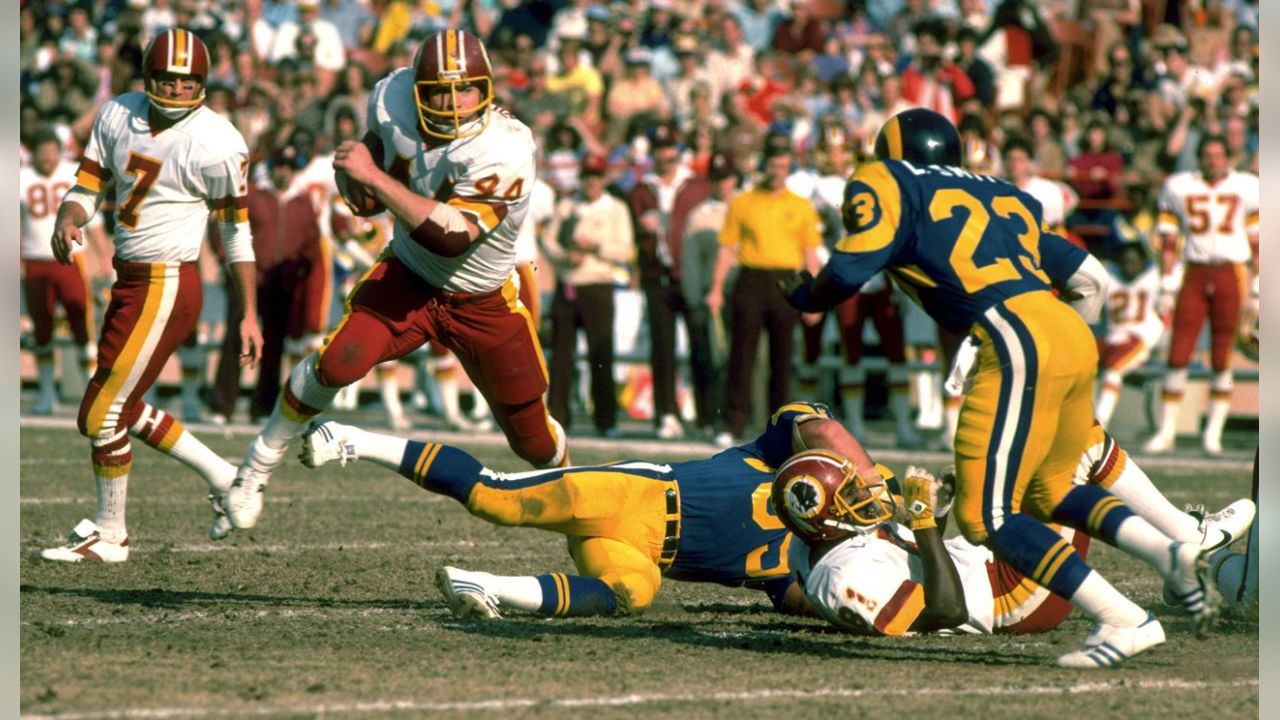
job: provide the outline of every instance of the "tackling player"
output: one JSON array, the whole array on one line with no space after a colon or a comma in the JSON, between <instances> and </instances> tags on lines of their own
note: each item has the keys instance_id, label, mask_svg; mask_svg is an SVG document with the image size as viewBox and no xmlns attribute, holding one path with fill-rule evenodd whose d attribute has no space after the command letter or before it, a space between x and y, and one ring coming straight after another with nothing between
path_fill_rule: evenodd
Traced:
<instances>
[{"instance_id":1,"label":"tackling player","mask_svg":"<svg viewBox=\"0 0 1280 720\"><path fill-rule=\"evenodd\" d=\"M313 425L304 435L301 459L309 468L361 458L397 472L425 489L457 499L471 514L498 525L534 527L564 534L579 575L554 574L508 577L445 567L438 572L437 582L456 615L493 618L507 608L560 616L631 614L647 609L665 578L718 583L764 590L780 610L803 607L789 577L787 554L791 537L769 504L774 469L798 451L822 447L850 459L850 466L876 483L892 476L888 469L874 464L857 440L820 404L794 402L777 409L762 436L706 459L665 464L639 461L518 473L493 472L460 448L381 435L329 421Z\"/></svg>"},{"instance_id":2,"label":"tackling player","mask_svg":"<svg viewBox=\"0 0 1280 720\"><path fill-rule=\"evenodd\" d=\"M875 273L886 268L945 330L970 335L977 367L963 402L955 444L957 475L956 518L967 541L983 546L1034 581L1067 599L1096 621L1106 625L1122 659L1160 642L1164 634L1153 617L1114 588L1045 523L1052 522L1082 530L1143 560L1174 584L1185 606L1203 629L1215 618L1216 599L1205 591L1206 571L1197 545L1173 542L1103 489L1070 482L1076 464L1087 447L1097 360L1096 342L1084 318L1096 318L1106 278L1100 263L1044 226L1039 202L1007 181L962 170L958 132L946 118L927 109L913 109L892 117L875 140L879 161L861 166L847 184L843 209L847 235L817 280L800 275L779 284L794 306L807 313L832 307L852 295ZM1080 314L1053 296L1054 281L1076 302ZM1079 664L1088 649L1059 658L1061 664Z\"/></svg>"},{"instance_id":3,"label":"tackling player","mask_svg":"<svg viewBox=\"0 0 1280 720\"><path fill-rule=\"evenodd\" d=\"M1188 376L1188 366L1206 318L1210 324L1212 376L1208 417L1201 444L1208 455L1222 454L1221 436L1230 407L1230 396L1233 380L1229 357L1252 285L1256 296L1259 231L1259 177L1230 168L1225 138L1211 134L1200 141L1197 151L1200 169L1173 174L1165 181L1159 201L1160 213L1155 231L1160 239L1162 286L1162 314L1166 314L1176 292L1160 426L1144 448L1149 452L1166 452L1174 447L1180 406ZM1178 260L1186 260L1179 280ZM1186 240L1179 251L1180 231Z\"/></svg>"},{"instance_id":4,"label":"tackling player","mask_svg":"<svg viewBox=\"0 0 1280 720\"><path fill-rule=\"evenodd\" d=\"M117 275L98 344L98 367L80 404L78 429L89 438L98 500L97 518L78 523L65 546L43 550L45 559L76 562L87 558L111 562L128 560L129 546L125 522L127 487L132 458L129 433L198 471L208 484L215 518L209 534L215 540L231 531L220 500L234 479L235 469L186 430L180 421L141 400L171 355L196 327L202 303L202 284L196 264L211 211L217 219L244 312L240 325L242 364L256 364L263 345L256 312L254 256L247 216L246 175L248 152L243 138L231 123L203 105L209 57L203 40L185 29L171 29L154 37L144 55L147 91L124 93L105 103L96 116L76 181L60 205L51 244L58 262L70 264L73 247L84 243L81 228L92 218L113 182L117 201L114 265Z\"/></svg>"},{"instance_id":5,"label":"tackling player","mask_svg":"<svg viewBox=\"0 0 1280 720\"><path fill-rule=\"evenodd\" d=\"M62 143L50 129L36 132L31 142L32 164L21 168L19 173L22 283L28 312L32 321L39 391L31 412L37 415L52 415L57 404L53 344L55 303L62 306L75 343L75 351L87 377L93 351L87 267L83 247L74 248L71 265L56 261L49 241L55 226L55 203L76 183L76 164L61 157ZM101 247L103 231L100 223L94 222L85 229L95 238L92 247Z\"/></svg>"},{"instance_id":6,"label":"tackling player","mask_svg":"<svg viewBox=\"0 0 1280 720\"><path fill-rule=\"evenodd\" d=\"M333 160L344 196L362 215L389 209L396 219L391 245L350 294L345 315L325 346L295 366L267 424L252 443L227 499L228 514L236 528L254 527L262 509L264 488L292 438L331 403L340 388L361 378L378 363L399 358L431 340L454 351L492 409L514 452L535 467L564 466L568 456L564 431L548 413L543 398L548 383L545 364L528 310L518 301L514 273L517 232L526 215L535 174L535 146L531 131L502 108L494 106L494 74L484 45L468 32L450 29L429 36L417 51L412 68L400 68L378 83L369 97L367 134L364 142L343 142Z\"/></svg>"}]
</instances>

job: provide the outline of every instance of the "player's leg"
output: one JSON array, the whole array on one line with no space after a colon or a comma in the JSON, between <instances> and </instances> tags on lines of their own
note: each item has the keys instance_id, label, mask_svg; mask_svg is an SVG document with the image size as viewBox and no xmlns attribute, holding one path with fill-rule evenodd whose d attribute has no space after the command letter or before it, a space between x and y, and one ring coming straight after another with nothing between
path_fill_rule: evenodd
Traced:
<instances>
[{"instance_id":1,"label":"player's leg","mask_svg":"<svg viewBox=\"0 0 1280 720\"><path fill-rule=\"evenodd\" d=\"M1221 592L1227 606L1235 610L1243 612L1255 620L1258 618L1259 558L1260 553L1258 523L1254 522L1249 532L1247 548L1244 554L1224 550L1214 555L1210 565L1210 575ZM1252 496L1256 502L1258 495L1258 463L1259 457L1256 452L1253 469Z\"/></svg>"},{"instance_id":2,"label":"player's leg","mask_svg":"<svg viewBox=\"0 0 1280 720\"><path fill-rule=\"evenodd\" d=\"M750 410L751 394L748 390L752 384L762 323L762 306L766 283L754 281L758 273L750 271L740 273L729 298L730 326L730 345L728 358L727 388L733 389L726 393L725 411L721 431L716 437L717 444L728 446L743 435Z\"/></svg>"},{"instance_id":3,"label":"player's leg","mask_svg":"<svg viewBox=\"0 0 1280 720\"><path fill-rule=\"evenodd\" d=\"M128 263L116 261L118 278L104 320L98 368L90 381L80 407L77 426L90 439L92 464L99 503L94 521L81 521L65 546L42 551L42 556L50 560L77 561L87 558L112 562L125 561L129 555L125 514L132 453L128 432L146 406L139 400L157 378L171 354L192 329L199 315L201 286L194 264L162 263Z\"/></svg>"},{"instance_id":4,"label":"player's leg","mask_svg":"<svg viewBox=\"0 0 1280 720\"><path fill-rule=\"evenodd\" d=\"M1246 286L1246 273L1243 265L1232 264L1214 267L1213 294L1209 301L1210 310L1209 317L1211 340L1211 366L1213 375L1210 386L1210 399L1207 418L1202 439L1202 447L1207 455L1220 455L1222 451L1222 433L1229 413L1233 380L1230 362L1244 301L1248 296Z\"/></svg>"},{"instance_id":5,"label":"player's leg","mask_svg":"<svg viewBox=\"0 0 1280 720\"><path fill-rule=\"evenodd\" d=\"M380 398L387 416L387 421L390 428L397 431L401 431L409 429L413 423L407 418L404 410L401 395L401 386L399 378L399 360L388 360L378 364L375 368L375 373L378 382Z\"/></svg>"},{"instance_id":6,"label":"player's leg","mask_svg":"<svg viewBox=\"0 0 1280 720\"><path fill-rule=\"evenodd\" d=\"M60 286L58 292L60 302L66 313L70 330L76 346L77 359L84 383L91 376L95 367L96 351L93 340L93 310L91 300L91 282L85 252L73 256L73 271Z\"/></svg>"},{"instance_id":7,"label":"player's leg","mask_svg":"<svg viewBox=\"0 0 1280 720\"><path fill-rule=\"evenodd\" d=\"M567 285L564 281L558 281L550 304L551 346L554 362L549 369L549 382L548 403L551 414L565 427L572 427L571 404L570 399L574 389L573 384L579 313L577 306L579 288Z\"/></svg>"},{"instance_id":8,"label":"player's leg","mask_svg":"<svg viewBox=\"0 0 1280 720\"><path fill-rule=\"evenodd\" d=\"M780 293L775 292L765 295L765 321L769 338L768 349L769 374L767 399L769 412L776 408L781 407L792 400L791 381L796 328L800 323L800 313L785 300Z\"/></svg>"},{"instance_id":9,"label":"player's leg","mask_svg":"<svg viewBox=\"0 0 1280 720\"><path fill-rule=\"evenodd\" d=\"M944 423L942 439L944 445L949 448L954 448L956 434L958 429L960 410L964 400L964 393L950 388L945 381L951 373L954 361L964 336L949 331L938 325L937 330L942 363L943 391L943 417Z\"/></svg>"},{"instance_id":10,"label":"player's leg","mask_svg":"<svg viewBox=\"0 0 1280 720\"><path fill-rule=\"evenodd\" d=\"M683 437L683 427L680 422L675 390L677 370L675 356L676 343L675 312L673 305L672 288L663 285L645 287L646 310L650 332L652 384L654 408L655 431L661 439L677 439Z\"/></svg>"},{"instance_id":11,"label":"player's leg","mask_svg":"<svg viewBox=\"0 0 1280 720\"><path fill-rule=\"evenodd\" d=\"M28 313L32 321L34 343L32 348L36 363L38 383L38 395L31 412L36 415L48 415L53 413L57 406L57 391L54 350L53 345L55 300L56 288L53 279L54 272L50 261L24 261L23 289Z\"/></svg>"},{"instance_id":12,"label":"player's leg","mask_svg":"<svg viewBox=\"0 0 1280 720\"><path fill-rule=\"evenodd\" d=\"M594 426L598 433L605 434L612 430L617 422L618 404L614 376L614 347L613 328L615 319L614 290L611 285L600 284L580 287L582 301L579 305L580 318L586 339Z\"/></svg>"},{"instance_id":13,"label":"player's leg","mask_svg":"<svg viewBox=\"0 0 1280 720\"><path fill-rule=\"evenodd\" d=\"M1115 342L1100 342L1099 347L1100 363L1103 369L1101 386L1094 412L1095 419L1104 427L1108 424L1116 406L1122 389L1124 376L1144 363L1149 356L1149 347L1136 335L1130 334L1121 341Z\"/></svg>"},{"instance_id":14,"label":"player's leg","mask_svg":"<svg viewBox=\"0 0 1280 720\"><path fill-rule=\"evenodd\" d=\"M1167 371L1162 395L1161 414L1156 434L1144 444L1144 450L1153 453L1165 452L1175 447L1178 418L1188 378L1188 366L1202 327L1209 313L1206 280L1203 267L1189 266L1185 274L1183 284L1178 294L1173 316Z\"/></svg>"}]
</instances>

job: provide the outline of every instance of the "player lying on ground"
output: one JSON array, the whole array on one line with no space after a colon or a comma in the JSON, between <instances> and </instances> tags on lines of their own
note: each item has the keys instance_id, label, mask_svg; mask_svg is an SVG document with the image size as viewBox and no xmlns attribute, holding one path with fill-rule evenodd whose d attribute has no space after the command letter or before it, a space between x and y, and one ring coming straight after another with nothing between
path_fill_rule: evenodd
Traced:
<instances>
[{"instance_id":1,"label":"player lying on ground","mask_svg":"<svg viewBox=\"0 0 1280 720\"><path fill-rule=\"evenodd\" d=\"M795 453L820 447L846 457L868 482L883 483L892 473L876 464L824 405L795 402L779 408L760 437L706 459L663 464L640 461L516 473L495 472L461 449L377 434L329 421L315 424L304 435L301 460L310 467L362 458L398 472L426 489L456 499L476 516L498 525L535 527L565 534L579 575L555 573L510 578L443 567L436 579L455 614L496 618L504 607L561 616L629 614L650 606L663 578L719 583L765 590L778 609L798 609L803 606L798 590L793 589L786 557L791 537L768 503L774 470Z\"/></svg>"},{"instance_id":2,"label":"player lying on ground","mask_svg":"<svg viewBox=\"0 0 1280 720\"><path fill-rule=\"evenodd\" d=\"M1045 632L1058 626L1071 611L1071 603L1041 587L987 550L958 537L941 541L950 499L927 472L911 466L901 482L906 525L888 519L894 508L878 512L847 513L835 499L846 470L818 450L793 459L780 468L773 488L774 504L799 541L791 545L789 562L811 606L835 625L857 633L890 635L934 631L981 633ZM1091 445L1078 466L1073 482L1103 487L1125 501L1151 523L1176 540L1200 544L1217 552L1212 559L1215 568L1228 566L1228 558L1241 557L1227 546L1247 533L1256 511L1252 501L1243 498L1202 520L1174 508L1120 446L1096 423L1091 432ZM1110 667L1126 657L1125 649L1107 645L1108 626L1098 624L1086 640L1086 652L1067 655L1058 662L1069 667ZM1083 559L1090 537L1066 527L1053 526ZM1150 633L1157 639L1149 647L1163 642L1163 630L1149 613ZM869 525L860 521L877 517L887 518Z\"/></svg>"}]
</instances>

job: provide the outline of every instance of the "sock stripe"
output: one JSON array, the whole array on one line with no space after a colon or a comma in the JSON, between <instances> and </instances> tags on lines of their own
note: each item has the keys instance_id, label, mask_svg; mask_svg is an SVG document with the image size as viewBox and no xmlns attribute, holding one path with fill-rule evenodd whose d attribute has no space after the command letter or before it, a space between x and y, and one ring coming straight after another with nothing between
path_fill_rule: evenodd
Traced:
<instances>
[{"instance_id":1,"label":"sock stripe","mask_svg":"<svg viewBox=\"0 0 1280 720\"><path fill-rule=\"evenodd\" d=\"M443 446L437 443L429 443L425 446L423 454L419 460L419 467L416 471L417 475L420 480L424 479L429 472L430 468Z\"/></svg>"},{"instance_id":2,"label":"sock stripe","mask_svg":"<svg viewBox=\"0 0 1280 720\"><path fill-rule=\"evenodd\" d=\"M557 604L554 614L558 616L563 616L567 615L570 601L569 594L568 581L566 575L562 573L552 573L552 578L555 584L558 597Z\"/></svg>"},{"instance_id":3,"label":"sock stripe","mask_svg":"<svg viewBox=\"0 0 1280 720\"><path fill-rule=\"evenodd\" d=\"M1122 500L1113 496L1105 499L1096 504L1086 520L1086 525L1089 534L1095 537L1099 537L1099 529L1106 517L1110 512L1123 505Z\"/></svg>"},{"instance_id":4,"label":"sock stripe","mask_svg":"<svg viewBox=\"0 0 1280 720\"><path fill-rule=\"evenodd\" d=\"M1065 539L1058 539L1044 555L1036 568L1032 578L1041 585L1048 585L1052 578L1066 558L1066 553L1070 547Z\"/></svg>"},{"instance_id":5,"label":"sock stripe","mask_svg":"<svg viewBox=\"0 0 1280 720\"><path fill-rule=\"evenodd\" d=\"M423 474L423 465L428 455L431 451L435 443L425 443L414 466L413 472L415 479L420 480Z\"/></svg>"}]
</instances>

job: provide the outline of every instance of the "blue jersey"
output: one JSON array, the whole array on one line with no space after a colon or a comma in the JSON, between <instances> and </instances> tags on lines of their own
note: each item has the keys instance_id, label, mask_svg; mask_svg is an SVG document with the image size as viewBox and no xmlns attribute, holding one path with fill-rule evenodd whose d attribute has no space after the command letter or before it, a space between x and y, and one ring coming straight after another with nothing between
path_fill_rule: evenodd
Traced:
<instances>
[{"instance_id":1,"label":"blue jersey","mask_svg":"<svg viewBox=\"0 0 1280 720\"><path fill-rule=\"evenodd\" d=\"M904 161L888 160L861 165L845 188L845 217L855 225L838 245L828 265L828 273L844 291L853 292L880 270L886 268L942 327L957 333L966 333L984 311L1014 296L1051 289L1051 282L1070 278L1088 254L1049 230L1043 219L1040 202L1003 179L969 173L959 168L934 165L918 166Z\"/></svg>"},{"instance_id":2,"label":"blue jersey","mask_svg":"<svg viewBox=\"0 0 1280 720\"><path fill-rule=\"evenodd\" d=\"M709 459L672 463L672 477L679 483L681 530L678 554L664 576L682 580L711 582L765 589L777 603L790 580L787 553L792 537L779 520L771 499L771 487L775 469L792 455L792 435L796 418L810 414L830 418L830 410L823 404L794 402L782 407L773 415L765 432L752 442L723 451Z\"/></svg>"}]
</instances>

